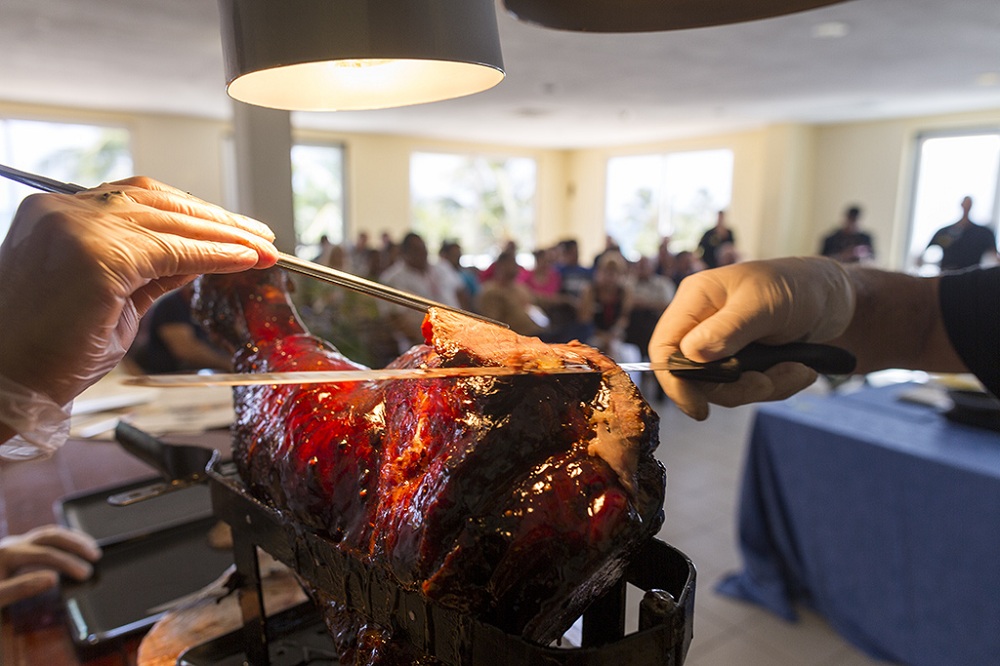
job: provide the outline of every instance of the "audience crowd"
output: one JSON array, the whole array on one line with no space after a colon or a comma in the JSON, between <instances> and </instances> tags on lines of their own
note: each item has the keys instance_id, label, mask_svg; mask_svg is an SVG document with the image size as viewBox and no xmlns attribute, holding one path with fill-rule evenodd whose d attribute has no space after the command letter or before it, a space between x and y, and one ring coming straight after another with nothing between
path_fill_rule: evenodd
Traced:
<instances>
[{"instance_id":1,"label":"audience crowd","mask_svg":"<svg viewBox=\"0 0 1000 666\"><path fill-rule=\"evenodd\" d=\"M706 266L699 253L669 251L670 238L664 238L656 255L628 260L614 240L607 237L605 247L590 263L582 263L577 239L567 238L552 246L521 254L512 242L499 249L496 259L486 268L476 268L457 242L449 239L439 248L428 248L420 235L410 232L397 242L384 233L379 247L370 246L367 234L362 234L352 248L325 244L316 260L342 270L506 323L519 334L537 336L550 343L577 340L597 347L619 362L646 360L647 348L654 326L673 297L678 281ZM420 340L420 313L306 279L297 278L294 299L308 326L316 334L333 342L345 355L373 367L381 367ZM724 251L715 261L727 261Z\"/></svg>"},{"instance_id":2,"label":"audience crowd","mask_svg":"<svg viewBox=\"0 0 1000 666\"><path fill-rule=\"evenodd\" d=\"M450 306L504 322L516 332L556 343L576 340L595 346L620 363L645 359L653 329L683 280L698 271L740 262L726 212L718 210L715 224L705 229L695 249L672 252L670 237L663 237L654 256L626 257L614 239L606 236L604 248L588 263L582 263L577 238L566 238L553 246L522 254L512 241L502 246L492 264L478 269L456 240L448 240L432 251L420 235L411 231L397 241L384 231L377 242L364 231L352 243L341 245L322 238L314 261ZM382 367L415 344L421 343L423 313L296 275L293 298L307 326L315 334L334 343L348 357L372 367ZM210 348L184 310L184 294L179 292L159 300L144 322L129 358L140 372L166 372L198 368L227 369L228 361ZM942 271L999 259L992 230L970 222L971 197L963 199L961 220L936 232L929 245L943 247ZM846 207L839 227L823 238L819 253L849 263L874 261L873 236L860 228L861 206Z\"/></svg>"}]
</instances>

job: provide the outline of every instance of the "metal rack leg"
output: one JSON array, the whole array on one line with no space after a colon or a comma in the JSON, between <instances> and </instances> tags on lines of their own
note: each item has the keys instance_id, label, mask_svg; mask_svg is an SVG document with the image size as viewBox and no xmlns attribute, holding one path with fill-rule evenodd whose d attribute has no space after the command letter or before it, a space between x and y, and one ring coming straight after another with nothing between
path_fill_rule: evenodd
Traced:
<instances>
[{"instance_id":1,"label":"metal rack leg","mask_svg":"<svg viewBox=\"0 0 1000 666\"><path fill-rule=\"evenodd\" d=\"M249 537L233 530L235 564L240 580L238 595L243 622L243 633L248 666L270 666L267 633L259 566L256 546Z\"/></svg>"}]
</instances>

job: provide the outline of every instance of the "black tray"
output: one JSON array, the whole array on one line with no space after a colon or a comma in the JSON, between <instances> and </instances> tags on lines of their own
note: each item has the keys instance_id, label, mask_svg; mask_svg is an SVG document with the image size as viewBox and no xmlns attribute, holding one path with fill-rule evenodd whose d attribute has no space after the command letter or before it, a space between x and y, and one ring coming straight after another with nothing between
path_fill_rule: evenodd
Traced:
<instances>
[{"instance_id":1,"label":"black tray","mask_svg":"<svg viewBox=\"0 0 1000 666\"><path fill-rule=\"evenodd\" d=\"M212 548L208 541L208 533L217 521L212 515L206 487L194 486L124 507L108 506L106 498L149 482L140 481L117 487L68 497L56 502L56 511L62 524L78 528L93 535L102 546L103 555L90 579L83 582L63 581L61 593L71 636L79 652L86 655L99 654L144 631L164 615L170 602L200 590L218 578L234 562L231 549Z\"/></svg>"},{"instance_id":2,"label":"black tray","mask_svg":"<svg viewBox=\"0 0 1000 666\"><path fill-rule=\"evenodd\" d=\"M126 541L213 516L209 490L206 485L195 485L174 492L170 492L126 506L114 506L108 503L108 497L125 493L163 483L162 477L151 477L126 484L67 496L55 502L54 512L60 524L89 533L102 547Z\"/></svg>"}]
</instances>

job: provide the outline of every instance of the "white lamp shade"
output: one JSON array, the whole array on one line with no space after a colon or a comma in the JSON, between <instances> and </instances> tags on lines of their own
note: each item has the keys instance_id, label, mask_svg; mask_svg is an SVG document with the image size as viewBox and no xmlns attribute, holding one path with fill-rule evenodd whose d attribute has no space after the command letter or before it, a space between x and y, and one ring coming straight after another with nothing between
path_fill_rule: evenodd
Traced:
<instances>
[{"instance_id":1,"label":"white lamp shade","mask_svg":"<svg viewBox=\"0 0 1000 666\"><path fill-rule=\"evenodd\" d=\"M313 111L361 110L413 105L463 96L492 88L505 78L493 0L219 0L228 94L235 99L255 105L286 110Z\"/></svg>"}]
</instances>

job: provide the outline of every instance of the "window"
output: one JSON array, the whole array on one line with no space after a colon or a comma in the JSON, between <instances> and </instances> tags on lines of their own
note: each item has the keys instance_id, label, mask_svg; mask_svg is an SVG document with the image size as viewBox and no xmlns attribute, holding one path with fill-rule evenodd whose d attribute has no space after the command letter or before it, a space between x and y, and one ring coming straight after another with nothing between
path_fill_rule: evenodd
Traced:
<instances>
[{"instance_id":1,"label":"window","mask_svg":"<svg viewBox=\"0 0 1000 666\"><path fill-rule=\"evenodd\" d=\"M133 172L132 159L129 147L129 133L125 128L25 120L0 119L0 162L18 169L89 187L130 176ZM4 237L14 214L21 201L37 190L4 180L0 185L0 238Z\"/></svg>"},{"instance_id":2,"label":"window","mask_svg":"<svg viewBox=\"0 0 1000 666\"><path fill-rule=\"evenodd\" d=\"M972 197L973 205L970 211L970 220L997 229L998 205L998 180L1000 176L1000 130L966 135L944 134L930 134L919 137L916 183L911 210L909 237L904 264L909 270L917 270L917 260L923 255L932 236L939 229L958 220L961 215L960 202L967 196ZM926 256L929 263L917 271L927 274L936 272L934 256Z\"/></svg>"},{"instance_id":3,"label":"window","mask_svg":"<svg viewBox=\"0 0 1000 666\"><path fill-rule=\"evenodd\" d=\"M503 246L512 240L520 250L529 251L534 249L535 198L537 167L532 158L428 153L415 153L411 156L410 173L412 223L413 230L422 236L433 254L444 240L457 240L466 255L471 255L476 264L485 267Z\"/></svg>"},{"instance_id":4,"label":"window","mask_svg":"<svg viewBox=\"0 0 1000 666\"><path fill-rule=\"evenodd\" d=\"M344 187L344 147L338 144L295 144L291 151L292 182L294 209L294 221L299 253L303 256L316 255L323 235L333 244L338 245L346 242Z\"/></svg>"},{"instance_id":5,"label":"window","mask_svg":"<svg viewBox=\"0 0 1000 666\"><path fill-rule=\"evenodd\" d=\"M640 256L654 256L662 237L671 237L671 251L695 250L703 232L715 224L717 212L730 205L734 156L728 149L653 155L629 156L610 158L607 169L606 233L618 243L626 257L634 260Z\"/></svg>"}]
</instances>

